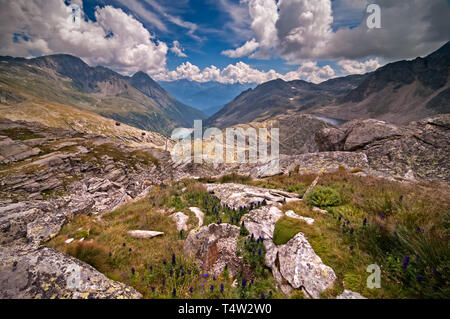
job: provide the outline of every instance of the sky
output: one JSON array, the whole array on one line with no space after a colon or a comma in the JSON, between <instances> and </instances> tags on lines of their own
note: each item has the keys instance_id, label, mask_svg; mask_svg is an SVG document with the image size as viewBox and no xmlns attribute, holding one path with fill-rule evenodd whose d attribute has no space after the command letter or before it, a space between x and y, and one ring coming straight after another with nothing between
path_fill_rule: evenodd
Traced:
<instances>
[{"instance_id":1,"label":"sky","mask_svg":"<svg viewBox=\"0 0 450 319\"><path fill-rule=\"evenodd\" d=\"M214 81L225 83L260 83L279 78L286 80L301 79L316 83L339 76L370 72L389 62L428 55L449 40L450 20L450 0L84 0L0 0L0 55L31 57L60 53L72 54L81 58L90 65L103 65L123 74L130 75L143 70L156 80L169 81L184 79L201 82ZM370 14L365 11L370 2L380 6L381 28L369 29L366 22Z\"/></svg>"}]
</instances>

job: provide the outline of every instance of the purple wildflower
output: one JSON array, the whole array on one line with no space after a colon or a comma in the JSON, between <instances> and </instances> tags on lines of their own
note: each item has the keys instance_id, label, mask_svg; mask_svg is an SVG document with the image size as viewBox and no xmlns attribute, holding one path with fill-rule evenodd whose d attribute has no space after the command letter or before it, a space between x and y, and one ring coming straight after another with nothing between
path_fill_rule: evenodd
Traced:
<instances>
[{"instance_id":1,"label":"purple wildflower","mask_svg":"<svg viewBox=\"0 0 450 319\"><path fill-rule=\"evenodd\" d=\"M211 285L210 287L210 291L213 292L214 290L214 285Z\"/></svg>"},{"instance_id":2,"label":"purple wildflower","mask_svg":"<svg viewBox=\"0 0 450 319\"><path fill-rule=\"evenodd\" d=\"M169 274L171 277L173 275L173 271L174 270L170 269Z\"/></svg>"},{"instance_id":3,"label":"purple wildflower","mask_svg":"<svg viewBox=\"0 0 450 319\"><path fill-rule=\"evenodd\" d=\"M133 267L132 266L131 271L132 275L136 274L135 273L135 268Z\"/></svg>"},{"instance_id":4,"label":"purple wildflower","mask_svg":"<svg viewBox=\"0 0 450 319\"><path fill-rule=\"evenodd\" d=\"M351 246L348 248L352 251L354 248L353 244L352 246Z\"/></svg>"},{"instance_id":5,"label":"purple wildflower","mask_svg":"<svg viewBox=\"0 0 450 319\"><path fill-rule=\"evenodd\" d=\"M126 245L125 241L122 245L124 248Z\"/></svg>"},{"instance_id":6,"label":"purple wildflower","mask_svg":"<svg viewBox=\"0 0 450 319\"><path fill-rule=\"evenodd\" d=\"M261 256L262 252L261 248L259 248L258 251L258 255Z\"/></svg>"},{"instance_id":7,"label":"purple wildflower","mask_svg":"<svg viewBox=\"0 0 450 319\"><path fill-rule=\"evenodd\" d=\"M150 266L149 269L151 271L153 271L153 266Z\"/></svg>"},{"instance_id":8,"label":"purple wildflower","mask_svg":"<svg viewBox=\"0 0 450 319\"><path fill-rule=\"evenodd\" d=\"M354 229L353 226L350 230L350 234L353 234L354 233Z\"/></svg>"},{"instance_id":9,"label":"purple wildflower","mask_svg":"<svg viewBox=\"0 0 450 319\"><path fill-rule=\"evenodd\" d=\"M410 258L407 254L404 258L402 265L402 269L404 269L405 270L408 266L410 262Z\"/></svg>"},{"instance_id":10,"label":"purple wildflower","mask_svg":"<svg viewBox=\"0 0 450 319\"><path fill-rule=\"evenodd\" d=\"M176 263L176 257L174 253L172 255L172 264L175 265Z\"/></svg>"},{"instance_id":11,"label":"purple wildflower","mask_svg":"<svg viewBox=\"0 0 450 319\"><path fill-rule=\"evenodd\" d=\"M265 299L265 295L264 292L261 292L260 300L261 299Z\"/></svg>"},{"instance_id":12,"label":"purple wildflower","mask_svg":"<svg viewBox=\"0 0 450 319\"><path fill-rule=\"evenodd\" d=\"M192 294L194 290L194 288L192 286L189 288L189 292Z\"/></svg>"},{"instance_id":13,"label":"purple wildflower","mask_svg":"<svg viewBox=\"0 0 450 319\"><path fill-rule=\"evenodd\" d=\"M220 286L220 293L223 293L224 291L224 286L223 282Z\"/></svg>"},{"instance_id":14,"label":"purple wildflower","mask_svg":"<svg viewBox=\"0 0 450 319\"><path fill-rule=\"evenodd\" d=\"M151 289L154 294L155 291L155 287L153 286L152 285Z\"/></svg>"},{"instance_id":15,"label":"purple wildflower","mask_svg":"<svg viewBox=\"0 0 450 319\"><path fill-rule=\"evenodd\" d=\"M423 278L419 273L416 277L416 281L419 283L421 283L423 279Z\"/></svg>"},{"instance_id":16,"label":"purple wildflower","mask_svg":"<svg viewBox=\"0 0 450 319\"><path fill-rule=\"evenodd\" d=\"M242 288L245 288L246 286L247 281L244 277L242 280Z\"/></svg>"}]
</instances>

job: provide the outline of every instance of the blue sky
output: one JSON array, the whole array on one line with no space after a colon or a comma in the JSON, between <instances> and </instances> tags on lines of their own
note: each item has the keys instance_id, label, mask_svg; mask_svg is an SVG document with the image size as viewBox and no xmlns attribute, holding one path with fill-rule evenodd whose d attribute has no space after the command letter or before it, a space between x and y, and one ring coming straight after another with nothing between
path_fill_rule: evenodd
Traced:
<instances>
[{"instance_id":1,"label":"blue sky","mask_svg":"<svg viewBox=\"0 0 450 319\"><path fill-rule=\"evenodd\" d=\"M450 0L415 1L405 0L179 0L0 0L0 54L29 57L57 53L66 53L78 56L91 65L103 65L123 74L130 74L142 70L158 80L186 79L203 82L208 81L218 81L224 83L259 83L278 78L287 80L302 79L317 83L337 76L369 72L389 62L401 59L409 59L428 54L449 40L448 33L450 26ZM380 6L381 29L368 29L366 22L368 15L366 8L370 2Z\"/></svg>"}]
</instances>

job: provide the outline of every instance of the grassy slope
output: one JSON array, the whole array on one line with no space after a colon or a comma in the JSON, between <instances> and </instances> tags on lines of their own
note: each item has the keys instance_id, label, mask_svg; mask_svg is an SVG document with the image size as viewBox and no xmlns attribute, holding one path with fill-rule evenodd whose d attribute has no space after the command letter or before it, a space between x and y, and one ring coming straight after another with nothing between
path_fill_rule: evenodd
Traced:
<instances>
[{"instance_id":1,"label":"grassy slope","mask_svg":"<svg viewBox=\"0 0 450 319\"><path fill-rule=\"evenodd\" d=\"M335 270L338 280L334 288L324 293L322 297L331 297L340 293L344 288L357 291L370 298L449 298L448 267L450 251L448 242L450 207L448 186L429 184L425 185L403 184L369 177L363 178L341 171L337 173L323 175L318 184L325 188L331 188L340 194L341 202L339 206L327 207L329 213L324 215L313 212L311 207L302 202L285 204L283 210L291 209L302 216L315 218L313 226L284 217L277 226L281 231L282 243L288 240L299 231L304 233L314 249L324 262ZM253 266L254 286L243 292L241 288L232 288L229 279L207 280L206 285L215 285L215 292L200 292L201 271L182 253L185 235L177 232L174 223L163 212L171 208L184 212L190 216L189 224L196 225L196 219L187 208L193 205L201 207L206 214L206 223L214 222L214 202L198 182L185 181L163 189L155 188L146 200L127 205L107 215L105 225L97 224L94 218L81 217L72 222L49 244L89 262L112 278L134 286L148 298L162 298L171 297L172 289L177 288L177 296L187 298L256 298L263 292L274 291L273 279L250 251L255 249L243 237L240 241L241 252ZM289 190L298 189L300 194L304 192L304 186L311 182L313 176L293 174L289 176L279 176L257 181L237 176L223 178L223 182L234 181ZM166 232L166 236L149 240L135 240L126 235L127 230L142 228ZM381 289L368 289L365 283L369 274L366 270L369 264L378 264L381 268ZM63 242L68 238L81 236L78 231L91 228L89 236L83 235L94 247L81 247L78 252ZM180 263L184 269L192 269L192 275L172 278L169 273L172 252L176 254L178 272ZM98 245L101 253L90 254L93 262L83 256L83 250L88 252ZM215 294L222 283L226 286L224 294ZM410 261L403 270L405 256L410 256ZM194 294L189 293L190 286L194 287ZM151 286L156 287L156 293L151 292ZM130 274L132 266L135 270L135 275ZM150 266L154 266L153 273L148 270ZM164 277L167 285L161 284ZM167 261L168 265L163 265L163 260Z\"/></svg>"},{"instance_id":2,"label":"grassy slope","mask_svg":"<svg viewBox=\"0 0 450 319\"><path fill-rule=\"evenodd\" d=\"M145 131L125 124L117 126L114 120L105 118L91 112L77 109L67 105L45 101L40 99L30 99L12 106L4 105L0 105L0 117L7 118L15 121L20 120L31 122L39 122L47 126L66 129L74 129L83 132L108 136L114 139L131 140L142 140L142 144L147 144L154 147L161 148L165 147L165 142L166 138L157 133Z\"/></svg>"},{"instance_id":3,"label":"grassy slope","mask_svg":"<svg viewBox=\"0 0 450 319\"><path fill-rule=\"evenodd\" d=\"M146 199L126 205L104 216L101 224L95 217L80 216L64 227L59 235L47 244L59 249L91 264L110 278L124 282L136 288L147 298L173 298L173 289L176 288L176 297L185 298L258 298L262 292L268 297L272 291L272 297L276 299L279 295L274 288L274 281L263 264L264 254L255 256L250 251L259 245L254 241L248 241L242 236L239 246L240 252L253 270L248 278L249 283L244 287L234 287L226 269L214 279L212 274L208 274L193 263L193 260L183 255L183 250L186 234L177 231L175 225L166 212L170 208L183 212L189 216L188 224L191 230L197 223L197 218L187 207L203 202L208 193L196 181L184 181L167 188L154 188ZM127 231L135 229L154 230L165 232L164 236L148 239L134 239L127 235ZM69 238L76 238L77 242L67 245L63 242ZM220 285L224 284L224 291L220 292ZM171 264L174 253L176 264ZM254 278L254 283L250 286L250 278ZM86 238L82 243L77 241L81 238ZM206 212L206 207L198 204ZM179 267L182 266L184 275ZM215 286L211 292L211 285ZM188 190L182 191L186 186ZM193 292L189 292L192 286ZM239 279L240 283L243 275Z\"/></svg>"},{"instance_id":4,"label":"grassy slope","mask_svg":"<svg viewBox=\"0 0 450 319\"><path fill-rule=\"evenodd\" d=\"M144 129L165 133L169 133L172 128L181 125L175 119L180 118L180 114L172 114L170 110L164 109L153 100L125 82L109 84L103 82L101 92L93 93L85 93L74 87L69 79L63 78L49 71L45 71L37 67L10 65L6 63L0 63L0 91L2 90L14 98L1 104L15 105L16 100L21 101L31 99L38 99L74 107L81 110L86 110ZM191 113L196 111L190 108Z\"/></svg>"}]
</instances>

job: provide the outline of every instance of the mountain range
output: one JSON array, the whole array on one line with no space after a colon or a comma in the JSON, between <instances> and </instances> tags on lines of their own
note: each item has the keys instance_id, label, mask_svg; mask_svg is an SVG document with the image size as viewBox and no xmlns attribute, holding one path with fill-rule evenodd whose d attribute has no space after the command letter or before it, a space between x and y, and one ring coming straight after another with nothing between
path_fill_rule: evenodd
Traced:
<instances>
[{"instance_id":1,"label":"mountain range","mask_svg":"<svg viewBox=\"0 0 450 319\"><path fill-rule=\"evenodd\" d=\"M222 108L226 104L237 96L242 92L256 86L256 83L250 83L240 84L242 83L227 84L209 81L210 82L199 82L183 79L169 82L167 81L160 81L159 84L174 97L185 104L190 105L204 112L207 116L211 116Z\"/></svg>"},{"instance_id":2,"label":"mountain range","mask_svg":"<svg viewBox=\"0 0 450 319\"><path fill-rule=\"evenodd\" d=\"M131 77L121 75L103 66L91 67L78 58L70 55L52 55L31 59L4 57L0 57L0 101L2 105L19 107L23 103L34 98L50 102L57 103L92 112L138 128L168 134L174 128L180 126L191 127L194 119L201 119L205 118L203 113L178 101L168 93L145 73L139 71Z\"/></svg>"},{"instance_id":3,"label":"mountain range","mask_svg":"<svg viewBox=\"0 0 450 319\"><path fill-rule=\"evenodd\" d=\"M207 126L224 127L244 123L273 119L280 115L307 113L322 117L344 120L350 120L360 118L375 118L398 124L404 124L436 114L450 113L450 83L449 79L450 59L450 41L441 48L424 58L418 58L412 61L401 61L388 64L373 72L362 75L354 75L333 79L317 84L310 83L300 80L287 82L280 79L267 82L242 93L207 120Z\"/></svg>"}]
</instances>

